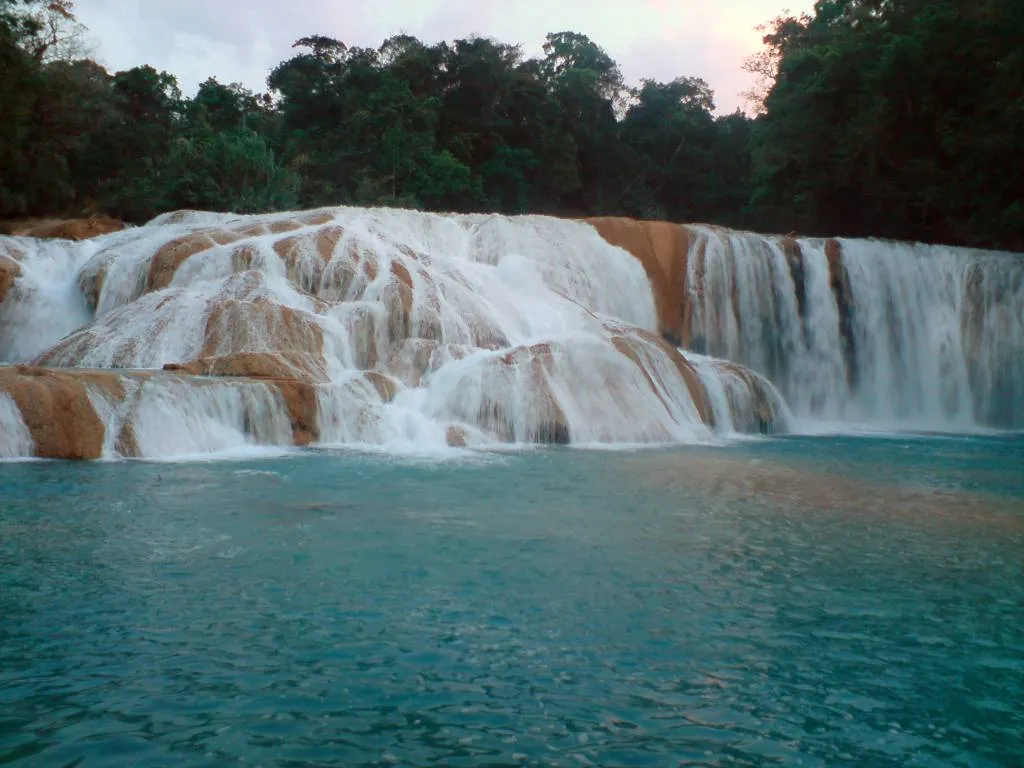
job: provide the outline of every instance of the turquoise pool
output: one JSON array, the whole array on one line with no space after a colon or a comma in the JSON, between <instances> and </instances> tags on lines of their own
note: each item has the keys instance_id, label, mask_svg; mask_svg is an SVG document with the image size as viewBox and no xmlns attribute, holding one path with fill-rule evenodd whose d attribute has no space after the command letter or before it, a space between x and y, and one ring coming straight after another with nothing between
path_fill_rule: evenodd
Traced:
<instances>
[{"instance_id":1,"label":"turquoise pool","mask_svg":"<svg viewBox=\"0 0 1024 768\"><path fill-rule=\"evenodd\" d=\"M43 766L338 766L387 765L686 766L1024 766L1024 438L923 436L910 438L790 438L711 448L638 451L539 450L441 459L311 451L266 458L198 463L0 463L0 764Z\"/></svg>"}]
</instances>

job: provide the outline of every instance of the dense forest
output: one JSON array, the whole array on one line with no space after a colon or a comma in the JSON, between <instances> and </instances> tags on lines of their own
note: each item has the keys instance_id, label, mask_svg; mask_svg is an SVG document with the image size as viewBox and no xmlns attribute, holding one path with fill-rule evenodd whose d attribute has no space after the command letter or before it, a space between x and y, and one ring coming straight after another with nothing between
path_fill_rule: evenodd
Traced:
<instances>
[{"instance_id":1,"label":"dense forest","mask_svg":"<svg viewBox=\"0 0 1024 768\"><path fill-rule=\"evenodd\" d=\"M570 32L547 35L541 58L524 58L520 47L481 37L431 45L400 34L375 49L352 47L324 35L297 40L293 56L272 69L263 95L209 78L192 98L184 97L173 75L144 65L111 74L82 52L83 30L74 17L73 0L0 0L0 217L104 212L137 222L169 209L188 208L250 212L334 204L385 205L456 211L536 212L570 216L616 214L808 234L864 235L1024 249L1024 2L1014 0L819 0L812 15L778 18L765 28L764 49L744 65L761 79L751 95L751 113L715 116L712 90L696 76L627 86L616 63L592 39Z\"/></svg>"}]
</instances>

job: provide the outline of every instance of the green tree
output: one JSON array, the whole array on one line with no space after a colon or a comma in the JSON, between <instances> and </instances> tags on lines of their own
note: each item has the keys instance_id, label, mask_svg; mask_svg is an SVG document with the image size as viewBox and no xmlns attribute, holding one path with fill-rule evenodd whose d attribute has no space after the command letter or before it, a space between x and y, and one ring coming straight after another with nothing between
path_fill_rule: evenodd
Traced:
<instances>
[{"instance_id":1,"label":"green tree","mask_svg":"<svg viewBox=\"0 0 1024 768\"><path fill-rule=\"evenodd\" d=\"M819 0L813 16L777 20L765 41L777 63L777 75L764 101L765 114L756 127L754 144L755 186L752 202L760 221L770 226L820 233L868 235L1010 247L1024 247L1024 219L1020 218L1024 184L1017 169L1024 165L1024 61L1019 40L1024 39L1024 11L1016 0L984 0L970 5L950 0Z\"/></svg>"}]
</instances>

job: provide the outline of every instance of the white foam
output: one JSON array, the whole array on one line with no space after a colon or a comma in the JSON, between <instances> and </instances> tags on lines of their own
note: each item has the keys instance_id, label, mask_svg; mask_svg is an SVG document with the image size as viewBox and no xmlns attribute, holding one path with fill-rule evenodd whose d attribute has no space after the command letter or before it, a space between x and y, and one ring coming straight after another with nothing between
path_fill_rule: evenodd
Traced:
<instances>
[{"instance_id":1,"label":"white foam","mask_svg":"<svg viewBox=\"0 0 1024 768\"><path fill-rule=\"evenodd\" d=\"M77 283L77 269L87 261L96 244L89 241L77 243L71 241L0 237L0 245L8 245L25 255L17 261L22 271L5 300L0 305L0 364L29 359L90 320L91 313L80 293Z\"/></svg>"},{"instance_id":2,"label":"white foam","mask_svg":"<svg viewBox=\"0 0 1024 768\"><path fill-rule=\"evenodd\" d=\"M5 392L0 389L0 460L20 459L33 456L34 442L30 433L22 418L20 411L13 399Z\"/></svg>"},{"instance_id":3,"label":"white foam","mask_svg":"<svg viewBox=\"0 0 1024 768\"><path fill-rule=\"evenodd\" d=\"M712 355L738 362L768 377L781 390L794 413L803 420L848 424L871 424L882 428L974 431L983 426L1024 427L1024 261L1017 255L948 247L869 240L840 240L842 269L848 282L848 306L843 319L832 284L824 240L799 239L805 304L803 318L799 312L798 289L779 238L696 227L687 267L693 337ZM847 319L853 351L847 351L841 320Z\"/></svg>"},{"instance_id":4,"label":"white foam","mask_svg":"<svg viewBox=\"0 0 1024 768\"><path fill-rule=\"evenodd\" d=\"M317 381L318 429L324 446L358 446L397 455L462 456L468 451L447 445L453 434L472 451L502 449L553 440L591 447L689 443L714 445L760 423L768 406L779 423L806 432L833 428L976 430L997 405L1011 424L1024 421L1024 339L1020 263L995 254L844 240L842 257L849 281L859 384L851 386L824 241L800 240L806 304L802 318L795 284L780 239L698 228L687 267L693 334L712 354L748 365L767 379L755 379L708 357L687 353L707 393L717 428L706 427L683 374L660 345L641 332L657 330L653 293L639 261L603 240L588 224L539 216L437 215L406 210L329 208L330 231L295 220L290 231L271 235L269 228L296 215L249 216L192 212L162 216L142 227L78 244L17 239L24 273L0 311L0 359L38 359L52 365L152 369L206 355L277 352L281 343L314 346L322 336L326 381ZM293 440L288 408L275 386L224 380L203 384L165 376L126 379L123 402L90 388L92 402L107 428L104 456L115 458L120 435L129 435L143 457L247 456ZM154 255L183 236L243 225L229 244L204 246L178 266L167 289L148 293ZM237 335L215 327L214 312L229 303L240 311L228 320ZM8 406L0 420L12 436L19 422ZM98 285L94 317L81 294ZM368 380L364 368L390 378Z\"/></svg>"}]
</instances>

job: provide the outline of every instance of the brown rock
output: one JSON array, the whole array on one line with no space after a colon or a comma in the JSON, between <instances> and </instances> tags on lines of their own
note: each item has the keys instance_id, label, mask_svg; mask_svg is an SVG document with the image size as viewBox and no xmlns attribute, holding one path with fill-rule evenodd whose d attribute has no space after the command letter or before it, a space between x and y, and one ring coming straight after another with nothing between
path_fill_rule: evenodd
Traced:
<instances>
[{"instance_id":1,"label":"brown rock","mask_svg":"<svg viewBox=\"0 0 1024 768\"><path fill-rule=\"evenodd\" d=\"M288 279L305 291L315 294L319 292L325 268L331 261L337 246L344 234L344 230L341 226L322 227L314 232L290 236L276 241L272 247L285 264ZM314 254L319 259L307 259L303 257ZM344 287L341 287L338 298L344 296ZM347 275L350 282L353 272L351 272Z\"/></svg>"},{"instance_id":2,"label":"brown rock","mask_svg":"<svg viewBox=\"0 0 1024 768\"><path fill-rule=\"evenodd\" d=\"M163 223L170 224L182 223L189 216L203 212L190 209L183 209L167 213L163 219Z\"/></svg>"},{"instance_id":3,"label":"brown rock","mask_svg":"<svg viewBox=\"0 0 1024 768\"><path fill-rule=\"evenodd\" d=\"M168 366L174 373L147 371L118 372L83 369L62 370L29 366L0 366L0 389L13 399L35 443L35 456L56 459L96 459L102 455L105 433L104 424L91 403L87 387L114 405L126 406L125 380L141 381L170 376L191 386L204 387L225 386L214 379L192 379L188 374L192 365ZM266 362L262 367L253 362L249 367L255 374L232 380L249 380L270 386L280 394L291 424L293 444L301 447L319 440L317 384L293 378L273 378ZM128 413L114 442L114 449L123 457L138 457L140 452L132 413ZM364 376L386 402L393 396L398 384L383 374L370 373ZM254 360L260 356L236 356L236 362L247 359Z\"/></svg>"},{"instance_id":4,"label":"brown rock","mask_svg":"<svg viewBox=\"0 0 1024 768\"><path fill-rule=\"evenodd\" d=\"M170 363L163 366L163 370L180 372L198 376L240 377L259 379L292 379L310 382L326 383L328 379L325 363L322 358L299 352L240 352L221 356L199 358L183 363Z\"/></svg>"},{"instance_id":5,"label":"brown rock","mask_svg":"<svg viewBox=\"0 0 1024 768\"><path fill-rule=\"evenodd\" d=\"M326 210L315 210L302 213L296 219L305 226L317 226L329 223L334 220L334 214Z\"/></svg>"},{"instance_id":6,"label":"brown rock","mask_svg":"<svg viewBox=\"0 0 1024 768\"><path fill-rule=\"evenodd\" d=\"M14 260L6 255L0 254L0 304L2 304L13 286L17 278L21 276L22 270L19 264Z\"/></svg>"},{"instance_id":7,"label":"brown rock","mask_svg":"<svg viewBox=\"0 0 1024 768\"><path fill-rule=\"evenodd\" d=\"M101 457L104 443L105 429L89 398L85 385L87 380L98 384L103 377L109 380L102 385L115 393L120 387L115 375L93 372L87 377L81 375L28 366L0 367L0 388L9 394L20 410L22 418L34 441L36 455L42 458L61 459L93 459Z\"/></svg>"},{"instance_id":8,"label":"brown rock","mask_svg":"<svg viewBox=\"0 0 1024 768\"><path fill-rule=\"evenodd\" d=\"M77 280L79 290L91 311L95 311L98 305L107 269L106 263L95 267L90 266L80 271Z\"/></svg>"},{"instance_id":9,"label":"brown rock","mask_svg":"<svg viewBox=\"0 0 1024 768\"><path fill-rule=\"evenodd\" d=\"M208 249L233 242L241 238L240 234L227 230L201 230L174 239L162 246L152 257L147 285L147 290L154 291L168 287L171 283L175 273L182 263L192 256Z\"/></svg>"},{"instance_id":10,"label":"brown rock","mask_svg":"<svg viewBox=\"0 0 1024 768\"><path fill-rule=\"evenodd\" d=\"M641 221L618 217L600 217L586 219L606 241L629 252L640 261L650 279L657 309L660 332L675 343L688 344L689 318L686 284L688 254L694 237L684 226L660 221Z\"/></svg>"},{"instance_id":11,"label":"brown rock","mask_svg":"<svg viewBox=\"0 0 1024 768\"><path fill-rule=\"evenodd\" d=\"M463 427L456 425L449 425L446 430L446 442L451 447L464 448L467 446L469 437L467 431Z\"/></svg>"},{"instance_id":12,"label":"brown rock","mask_svg":"<svg viewBox=\"0 0 1024 768\"><path fill-rule=\"evenodd\" d=\"M473 346L457 344L444 344L432 339L411 338L398 341L391 345L391 352L386 365L387 370L397 377L408 386L417 387L421 385L424 377L429 373L433 373L447 363L465 358L478 350Z\"/></svg>"},{"instance_id":13,"label":"brown rock","mask_svg":"<svg viewBox=\"0 0 1024 768\"><path fill-rule=\"evenodd\" d=\"M784 426L782 422L783 416L776 408L776 402L767 380L743 366L727 361L714 361L713 366L718 373L724 376L730 376L741 385L739 389L726 385L725 389L734 428L739 432L772 434L779 431Z\"/></svg>"},{"instance_id":14,"label":"brown rock","mask_svg":"<svg viewBox=\"0 0 1024 768\"><path fill-rule=\"evenodd\" d=\"M310 383L293 380L278 380L273 384L280 393L286 405L293 433L293 445L298 446L305 446L316 442L320 439L317 390L316 386Z\"/></svg>"},{"instance_id":15,"label":"brown rock","mask_svg":"<svg viewBox=\"0 0 1024 768\"><path fill-rule=\"evenodd\" d=\"M222 302L208 316L201 357L218 357L244 352L282 352L297 353L322 360L323 352L323 335L321 329L308 314L262 299L251 301L241 301L232 299Z\"/></svg>"},{"instance_id":16,"label":"brown rock","mask_svg":"<svg viewBox=\"0 0 1024 768\"><path fill-rule=\"evenodd\" d=\"M453 403L457 420L476 425L493 434L500 440L552 444L568 444L571 440L571 433L565 413L551 389L548 376L554 365L552 345L546 342L526 347L518 347L501 356L491 358L486 362L492 369L485 381L486 394L474 412L463 403ZM530 394L524 422L519 425L526 431L517 435L515 423L509 412L513 408L522 409L523 403L514 404L507 400L510 394L526 386Z\"/></svg>"},{"instance_id":17,"label":"brown rock","mask_svg":"<svg viewBox=\"0 0 1024 768\"><path fill-rule=\"evenodd\" d=\"M244 237L251 237L272 234L278 234L287 232L302 228L304 224L292 218L287 218L266 222L260 222L239 227L233 228L235 232Z\"/></svg>"},{"instance_id":18,"label":"brown rock","mask_svg":"<svg viewBox=\"0 0 1024 768\"><path fill-rule=\"evenodd\" d=\"M362 375L367 381L373 385L383 402L390 403L394 398L398 391L399 383L391 377L382 373L375 371L365 371Z\"/></svg>"},{"instance_id":19,"label":"brown rock","mask_svg":"<svg viewBox=\"0 0 1024 768\"><path fill-rule=\"evenodd\" d=\"M664 401L651 373L644 364L636 346L639 339L652 344L674 364L684 381L702 422L711 427L715 426L714 412L706 390L698 374L690 362L672 344L657 336L641 329L635 328L626 333L620 333L612 337L612 342L616 349L632 361L643 373L651 388L661 399L667 410L672 411L670 404Z\"/></svg>"},{"instance_id":20,"label":"brown rock","mask_svg":"<svg viewBox=\"0 0 1024 768\"><path fill-rule=\"evenodd\" d=\"M388 310L389 326L389 332L391 340L398 340L410 337L412 333L413 283L409 270L400 262L392 261L390 265L390 271L392 279L384 295L384 302Z\"/></svg>"},{"instance_id":21,"label":"brown rock","mask_svg":"<svg viewBox=\"0 0 1024 768\"><path fill-rule=\"evenodd\" d=\"M95 216L86 218L72 219L53 219L29 220L22 223L13 223L10 227L13 234L31 237L76 240L82 240L122 230L125 225L119 220L104 216Z\"/></svg>"},{"instance_id":22,"label":"brown rock","mask_svg":"<svg viewBox=\"0 0 1024 768\"><path fill-rule=\"evenodd\" d=\"M114 448L121 457L128 458L136 458L141 456L141 452L138 445L138 440L133 423L129 419L122 427L115 442Z\"/></svg>"},{"instance_id":23,"label":"brown rock","mask_svg":"<svg viewBox=\"0 0 1024 768\"><path fill-rule=\"evenodd\" d=\"M806 319L806 284L804 260L803 254L798 240L793 235L788 235L782 239L782 249L785 256L794 285L799 315L802 319Z\"/></svg>"},{"instance_id":24,"label":"brown rock","mask_svg":"<svg viewBox=\"0 0 1024 768\"><path fill-rule=\"evenodd\" d=\"M855 389L858 381L858 372L856 362L856 346L852 315L853 307L853 297L848 274L842 260L842 250L840 242L835 239L828 239L825 243L825 251L829 270L830 284L837 306L839 318L839 330L848 383L851 389Z\"/></svg>"}]
</instances>

